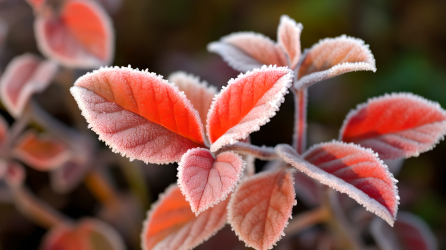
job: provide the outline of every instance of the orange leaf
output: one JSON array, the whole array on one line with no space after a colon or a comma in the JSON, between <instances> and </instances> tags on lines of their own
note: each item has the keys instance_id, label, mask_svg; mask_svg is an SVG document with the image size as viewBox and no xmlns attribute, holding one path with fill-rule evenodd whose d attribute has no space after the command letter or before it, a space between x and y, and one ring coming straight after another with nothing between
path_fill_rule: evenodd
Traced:
<instances>
[{"instance_id":1,"label":"orange leaf","mask_svg":"<svg viewBox=\"0 0 446 250\"><path fill-rule=\"evenodd\" d=\"M372 150L363 148L356 145L333 141L333 142L319 144L312 147L301 157L297 153L291 146L283 144L276 147L276 151L283 160L310 177L317 180L321 183L349 196L367 209L393 225L398 208L399 198L395 180L387 168Z\"/></svg>"},{"instance_id":2,"label":"orange leaf","mask_svg":"<svg viewBox=\"0 0 446 250\"><path fill-rule=\"evenodd\" d=\"M13 59L8 65L0 81L0 97L5 106L12 116L19 117L23 111L30 97L35 93L43 92L50 83L57 70L57 66L54 62L42 60L36 56L29 54L24 54Z\"/></svg>"},{"instance_id":3,"label":"orange leaf","mask_svg":"<svg viewBox=\"0 0 446 250\"><path fill-rule=\"evenodd\" d=\"M340 132L340 140L357 143L364 147L371 148L380 155L380 159L395 159L403 157L408 158L430 150L443 138L446 132L446 111L441 108L439 104L409 93L396 93L371 99L367 103L359 105L357 108L349 113Z\"/></svg>"},{"instance_id":4,"label":"orange leaf","mask_svg":"<svg viewBox=\"0 0 446 250\"><path fill-rule=\"evenodd\" d=\"M133 159L138 159L147 162L161 164L179 161L184 153L191 148L203 146L203 129L198 112L193 108L190 102L183 93L156 74L132 69L114 67L116 68L104 68L85 75L78 79L70 90L91 128L98 134L100 139L106 142L113 150Z\"/></svg>"},{"instance_id":5,"label":"orange leaf","mask_svg":"<svg viewBox=\"0 0 446 250\"><path fill-rule=\"evenodd\" d=\"M290 69L283 67L268 67L264 66L260 69L256 69L251 72L239 75L237 79L233 79L229 81L227 87L223 89L221 93L216 96L209 111L207 121L207 132L212 144L210 150L214 152L226 145L235 143L239 140L245 139L249 134L260 129L261 126L269 122L269 119L275 115L284 99L284 96L287 92L293 77L293 73Z\"/></svg>"},{"instance_id":6,"label":"orange leaf","mask_svg":"<svg viewBox=\"0 0 446 250\"><path fill-rule=\"evenodd\" d=\"M70 158L71 155L69 150L65 144L54 138L49 135L38 136L35 132L29 132L24 135L20 137L14 147L12 152L13 156L38 170L43 171L47 171L59 167L66 161Z\"/></svg>"},{"instance_id":7,"label":"orange leaf","mask_svg":"<svg viewBox=\"0 0 446 250\"><path fill-rule=\"evenodd\" d=\"M119 234L112 228L108 225L96 219L84 219L74 226L60 225L55 227L45 236L40 248L43 250L101 250L105 249L110 250L124 250L125 248L122 240Z\"/></svg>"},{"instance_id":8,"label":"orange leaf","mask_svg":"<svg viewBox=\"0 0 446 250\"><path fill-rule=\"evenodd\" d=\"M46 11L44 15L38 15L35 22L35 30L37 43L42 53L48 57L56 60L65 66L69 67L84 68L95 68L110 63L113 57L114 43L114 37L111 20L104 10L95 1L81 0L66 0L59 11L53 10Z\"/></svg>"},{"instance_id":9,"label":"orange leaf","mask_svg":"<svg viewBox=\"0 0 446 250\"><path fill-rule=\"evenodd\" d=\"M284 168L261 173L247 179L240 184L232 196L228 208L228 220L236 234L239 236L240 240L244 241L247 245L256 249L270 249L280 239L292 213L292 207L296 204L292 173Z\"/></svg>"},{"instance_id":10,"label":"orange leaf","mask_svg":"<svg viewBox=\"0 0 446 250\"><path fill-rule=\"evenodd\" d=\"M376 72L375 60L367 45L366 46L362 40L343 35L336 38L327 38L320 41L311 48L305 51L298 70L298 80L293 87L298 88L307 87L314 83L349 72L366 70Z\"/></svg>"},{"instance_id":11,"label":"orange leaf","mask_svg":"<svg viewBox=\"0 0 446 250\"><path fill-rule=\"evenodd\" d=\"M172 185L166 189L165 193L160 196L158 202L152 205L151 209L148 213L146 221L144 222L143 231L141 235L142 250L157 249L163 250L176 249L190 249L199 245L213 235L223 227L227 220L226 208L229 198L224 201L202 213L196 217L192 212L188 203L176 185Z\"/></svg>"}]
</instances>

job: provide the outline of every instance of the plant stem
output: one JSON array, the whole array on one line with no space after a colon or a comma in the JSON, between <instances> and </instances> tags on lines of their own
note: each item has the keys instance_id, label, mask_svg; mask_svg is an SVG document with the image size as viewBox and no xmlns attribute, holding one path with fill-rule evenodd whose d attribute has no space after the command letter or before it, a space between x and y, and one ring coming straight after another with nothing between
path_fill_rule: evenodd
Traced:
<instances>
[{"instance_id":1,"label":"plant stem","mask_svg":"<svg viewBox=\"0 0 446 250\"><path fill-rule=\"evenodd\" d=\"M307 88L303 88L297 91L294 87L290 87L294 95L295 107L295 120L293 140L293 146L300 155L305 151L306 145L306 127L307 97Z\"/></svg>"},{"instance_id":2,"label":"plant stem","mask_svg":"<svg viewBox=\"0 0 446 250\"><path fill-rule=\"evenodd\" d=\"M26 216L41 226L45 228L50 228L60 224L67 223L69 220L64 216L31 194L26 188L22 186L16 187L10 186L13 194L15 204L18 210L19 210Z\"/></svg>"},{"instance_id":3,"label":"plant stem","mask_svg":"<svg viewBox=\"0 0 446 250\"><path fill-rule=\"evenodd\" d=\"M248 154L253 156L258 159L267 161L268 160L274 160L279 158L279 157L275 151L274 148L264 146L260 147L248 143L240 142L239 142L232 145L225 146L220 152L227 151L233 151L236 153L244 154Z\"/></svg>"},{"instance_id":4,"label":"plant stem","mask_svg":"<svg viewBox=\"0 0 446 250\"><path fill-rule=\"evenodd\" d=\"M102 171L95 168L90 168L90 169L86 176L84 180L86 185L95 196L104 206L109 207L113 207L117 205L119 201L119 196L115 188L110 181L104 174Z\"/></svg>"},{"instance_id":5,"label":"plant stem","mask_svg":"<svg viewBox=\"0 0 446 250\"><path fill-rule=\"evenodd\" d=\"M15 120L9 132L9 135L7 144L6 148L10 148L15 140L26 128L30 120L30 115L27 109L26 111L26 108L22 116Z\"/></svg>"},{"instance_id":6,"label":"plant stem","mask_svg":"<svg viewBox=\"0 0 446 250\"><path fill-rule=\"evenodd\" d=\"M322 206L322 207L317 208L300 214L292 219L287 226L284 231L285 234L294 234L299 232L305 229L318 223L323 222L327 220L329 216L329 214L326 208Z\"/></svg>"},{"instance_id":7,"label":"plant stem","mask_svg":"<svg viewBox=\"0 0 446 250\"><path fill-rule=\"evenodd\" d=\"M326 187L321 187L322 194L321 194L323 205L327 210L329 212L329 216L327 222L330 229L335 237L337 241L337 249L344 249L353 250L364 249L362 242L358 239L358 235L356 233L350 225L345 216L339 203L336 191L330 188Z\"/></svg>"}]
</instances>

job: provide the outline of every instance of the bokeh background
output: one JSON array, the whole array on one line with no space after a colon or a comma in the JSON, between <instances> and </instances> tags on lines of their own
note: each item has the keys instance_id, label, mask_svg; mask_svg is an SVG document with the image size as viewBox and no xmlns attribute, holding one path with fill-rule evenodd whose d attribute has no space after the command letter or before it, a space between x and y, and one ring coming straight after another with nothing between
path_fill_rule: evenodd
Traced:
<instances>
[{"instance_id":1,"label":"bokeh background","mask_svg":"<svg viewBox=\"0 0 446 250\"><path fill-rule=\"evenodd\" d=\"M301 38L302 49L306 48L326 37L335 37L344 34L363 39L376 58L377 72L354 72L319 83L309 89L308 132L308 145L338 138L339 130L348 111L371 97L393 92L411 92L440 103L446 109L446 0L436 0L257 0L123 0L122 5L112 16L116 35L116 48L114 65L148 69L166 77L172 72L180 70L192 73L218 87L225 85L230 78L236 77L238 73L227 66L218 55L207 52L207 44L233 32L244 31L253 31L265 34L274 40L281 15L286 14L304 26ZM425 220L435 233L441 249L446 249L446 216L444 212L446 205L446 142L443 141L433 150L417 157L406 160L401 171L397 176L401 199L400 209L412 212ZM32 9L22 0L0 0L0 18L8 19L10 30L0 60L0 66L2 70L12 57L28 52L39 54L34 38ZM97 211L98 204L83 185L67 196L56 194L49 188L47 174L28 169L27 185L37 194L45 197L48 202L73 218L92 215ZM45 231L22 216L9 204L0 204L0 249L36 249ZM273 146L279 143L290 143L293 130L293 99L288 95L278 114L258 132L251 134L253 144ZM170 184L176 181L176 165L144 166L152 200ZM57 86L52 86L42 95L54 97L46 100L50 112L63 121L71 123L65 114L64 98L72 98L66 93L59 95ZM115 175L120 186L125 189L127 184L119 179L120 173L116 170ZM264 163L259 161L256 167L259 171ZM8 116L3 110L1 115ZM200 249L207 249L205 244Z\"/></svg>"}]
</instances>

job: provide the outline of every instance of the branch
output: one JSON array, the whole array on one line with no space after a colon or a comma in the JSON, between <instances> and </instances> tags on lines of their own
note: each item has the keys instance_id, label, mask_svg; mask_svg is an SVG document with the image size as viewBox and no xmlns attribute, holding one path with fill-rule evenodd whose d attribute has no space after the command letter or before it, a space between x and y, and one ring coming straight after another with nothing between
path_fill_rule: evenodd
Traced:
<instances>
[{"instance_id":1,"label":"branch","mask_svg":"<svg viewBox=\"0 0 446 250\"><path fill-rule=\"evenodd\" d=\"M275 151L274 148L263 146L262 147L256 146L248 143L240 142L239 142L234 144L223 147L220 151L220 152L227 151L233 151L233 152L247 155L251 155L261 160L265 160L265 161L278 159L279 157Z\"/></svg>"}]
</instances>

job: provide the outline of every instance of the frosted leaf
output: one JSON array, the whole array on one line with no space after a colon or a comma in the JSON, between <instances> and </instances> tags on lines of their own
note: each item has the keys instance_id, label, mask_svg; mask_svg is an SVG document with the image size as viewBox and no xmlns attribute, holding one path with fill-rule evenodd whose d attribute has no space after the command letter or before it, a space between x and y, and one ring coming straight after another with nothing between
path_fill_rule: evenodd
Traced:
<instances>
[{"instance_id":1,"label":"frosted leaf","mask_svg":"<svg viewBox=\"0 0 446 250\"><path fill-rule=\"evenodd\" d=\"M192 75L181 72L175 72L168 77L168 81L173 83L178 87L179 91L183 91L188 99L189 99L195 110L197 110L200 116L203 125L206 125L207 114L209 110L212 103L213 98L217 92L216 88L213 86L209 86L207 82L205 81L200 82L199 78Z\"/></svg>"},{"instance_id":2,"label":"frosted leaf","mask_svg":"<svg viewBox=\"0 0 446 250\"><path fill-rule=\"evenodd\" d=\"M236 185L242 176L245 164L239 156L231 152L225 152L220 154L214 159L209 150L201 148L191 149L183 155L178 167L178 184L187 201L189 201L192 211L197 215L209 208L217 204L221 201L226 199L229 194L234 190Z\"/></svg>"},{"instance_id":3,"label":"frosted leaf","mask_svg":"<svg viewBox=\"0 0 446 250\"><path fill-rule=\"evenodd\" d=\"M246 245L258 249L271 249L279 239L284 235L283 231L286 226L291 215L293 206L296 204L292 173L284 168L280 168L275 170L261 173L246 179L238 186L231 198L228 208L228 220L235 232Z\"/></svg>"},{"instance_id":4,"label":"frosted leaf","mask_svg":"<svg viewBox=\"0 0 446 250\"><path fill-rule=\"evenodd\" d=\"M47 88L55 74L57 70L57 66L54 62L42 60L36 56L29 54L24 54L13 59L7 66L5 71L0 80L0 96L3 103L11 115L17 118L21 115L30 98L33 94L41 92Z\"/></svg>"},{"instance_id":5,"label":"frosted leaf","mask_svg":"<svg viewBox=\"0 0 446 250\"><path fill-rule=\"evenodd\" d=\"M143 222L143 231L141 235L141 248L144 250L156 249L157 250L182 250L191 249L199 245L215 234L224 226L227 220L227 212L226 207L228 203L229 199L226 200L196 216L191 211L189 203L185 199L179 188L175 185L171 185L159 198L157 202L153 204L147 215L147 219Z\"/></svg>"},{"instance_id":6,"label":"frosted leaf","mask_svg":"<svg viewBox=\"0 0 446 250\"><path fill-rule=\"evenodd\" d=\"M285 55L279 46L275 42L261 34L250 32L237 32L239 33L234 33L221 38L219 42L213 42L208 45L208 51L219 54L231 67L242 72L246 72L255 68L259 68L263 65L268 65L287 66Z\"/></svg>"},{"instance_id":7,"label":"frosted leaf","mask_svg":"<svg viewBox=\"0 0 446 250\"><path fill-rule=\"evenodd\" d=\"M62 224L52 228L44 237L44 238L39 249L46 250L54 250L58 249L69 250L101 250L105 249L114 250L124 250L125 246L121 237L113 228L101 221L94 219L83 219L75 225Z\"/></svg>"},{"instance_id":8,"label":"frosted leaf","mask_svg":"<svg viewBox=\"0 0 446 250\"><path fill-rule=\"evenodd\" d=\"M60 10L54 10L48 11L46 15L37 15L34 25L34 28L37 44L41 52L47 57L55 60L67 67L78 68L96 68L100 66L109 64L113 60L114 46L114 33L111 20L107 13L95 1L83 0L66 0L63 4Z\"/></svg>"},{"instance_id":9,"label":"frosted leaf","mask_svg":"<svg viewBox=\"0 0 446 250\"><path fill-rule=\"evenodd\" d=\"M238 78L230 80L226 88L216 95L207 118L207 133L212 144L210 150L214 152L226 145L235 143L245 138L251 133L259 130L261 126L269 122L269 119L275 115L284 99L293 78L293 73L290 69L283 67L270 67L264 66L260 69L256 69L251 72L239 75Z\"/></svg>"},{"instance_id":10,"label":"frosted leaf","mask_svg":"<svg viewBox=\"0 0 446 250\"><path fill-rule=\"evenodd\" d=\"M103 68L78 79L71 91L91 128L99 135L99 139L105 141L114 151L132 159L138 159L146 162L161 164L179 161L184 153L189 149L204 145L203 138L203 128L198 113L184 94L175 87L155 74L126 68Z\"/></svg>"},{"instance_id":11,"label":"frosted leaf","mask_svg":"<svg viewBox=\"0 0 446 250\"><path fill-rule=\"evenodd\" d=\"M298 80L293 86L298 89L309 86L317 82L343 74L348 72L357 71L376 71L375 60L367 45L366 46L362 40L343 35L336 38L327 38L320 41L311 48L304 51L303 58L298 67Z\"/></svg>"},{"instance_id":12,"label":"frosted leaf","mask_svg":"<svg viewBox=\"0 0 446 250\"><path fill-rule=\"evenodd\" d=\"M407 212L400 212L393 228L392 228L385 224L380 220L374 219L371 224L371 232L379 247L384 250L396 250L400 249L411 250L438 250L437 242L433 233L423 220L412 214Z\"/></svg>"},{"instance_id":13,"label":"frosted leaf","mask_svg":"<svg viewBox=\"0 0 446 250\"><path fill-rule=\"evenodd\" d=\"M439 104L409 93L394 93L392 94L370 99L367 103L358 105L356 109L350 112L345 120L340 132L340 140L348 142L353 142L367 148L371 148L379 154L380 158L384 160L389 159L408 158L430 150L443 138L446 132L446 111L441 108Z\"/></svg>"},{"instance_id":14,"label":"frosted leaf","mask_svg":"<svg viewBox=\"0 0 446 250\"><path fill-rule=\"evenodd\" d=\"M277 152L282 159L300 171L328 186L342 193L346 194L362 205L369 211L374 213L392 225L398 209L399 200L397 188L392 175L374 152L356 145L333 141L328 143L319 144L311 147L301 158L291 146L283 144L276 147Z\"/></svg>"},{"instance_id":15,"label":"frosted leaf","mask_svg":"<svg viewBox=\"0 0 446 250\"><path fill-rule=\"evenodd\" d=\"M301 23L297 23L292 19L286 15L282 15L280 20L280 24L279 24L277 37L279 45L283 48L288 57L290 69L294 69L296 67L298 62L300 58L301 52L300 37L303 27Z\"/></svg>"},{"instance_id":16,"label":"frosted leaf","mask_svg":"<svg viewBox=\"0 0 446 250\"><path fill-rule=\"evenodd\" d=\"M27 132L18 139L12 150L12 155L16 158L22 161L28 165L40 171L47 171L59 167L71 157L71 153L69 149L66 145L56 138L53 137L48 134L42 135L38 135L34 132Z\"/></svg>"}]
</instances>

